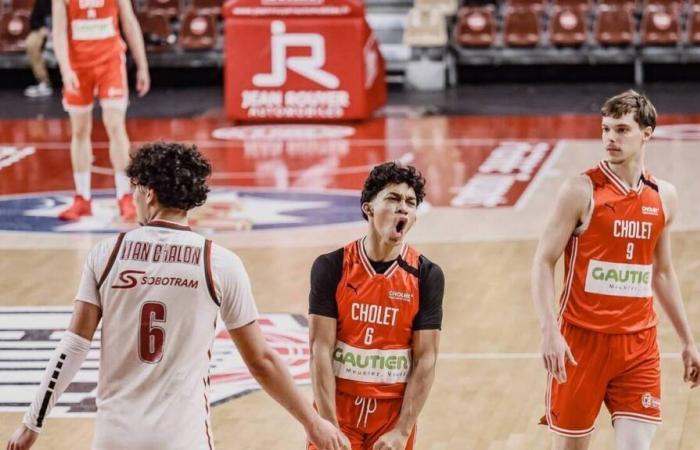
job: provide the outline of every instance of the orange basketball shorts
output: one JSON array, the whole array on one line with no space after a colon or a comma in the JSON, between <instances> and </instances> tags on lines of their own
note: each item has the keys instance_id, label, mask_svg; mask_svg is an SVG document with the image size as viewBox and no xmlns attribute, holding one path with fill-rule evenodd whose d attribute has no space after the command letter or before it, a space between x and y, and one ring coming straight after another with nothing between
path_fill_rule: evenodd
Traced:
<instances>
[{"instance_id":1,"label":"orange basketball shorts","mask_svg":"<svg viewBox=\"0 0 700 450\"><path fill-rule=\"evenodd\" d=\"M388 399L380 399L361 397L357 397L343 393L336 392L336 414L342 432L347 436L351 443L352 450L370 450L379 438L394 427L398 419L403 400L402 398ZM416 431L414 427L408 440L405 450L413 450ZM308 450L317 450L316 446L309 444Z\"/></svg>"},{"instance_id":2,"label":"orange basketball shorts","mask_svg":"<svg viewBox=\"0 0 700 450\"><path fill-rule=\"evenodd\" d=\"M566 361L567 383L559 384L550 374L548 381L546 396L546 413L539 423L547 425L552 432L571 437L584 436L593 432L595 420L604 401L613 421L619 417L654 423L661 423L660 394L660 358L655 327L629 334L606 334L579 328L564 322L561 331L579 365L575 366Z\"/></svg>"},{"instance_id":3,"label":"orange basketball shorts","mask_svg":"<svg viewBox=\"0 0 700 450\"><path fill-rule=\"evenodd\" d=\"M63 106L66 111L86 111L91 110L95 97L99 98L102 108L109 107L113 108L126 109L128 102L128 86L124 55L120 54L99 65L74 69L79 82L79 88L75 91L63 89Z\"/></svg>"}]
</instances>

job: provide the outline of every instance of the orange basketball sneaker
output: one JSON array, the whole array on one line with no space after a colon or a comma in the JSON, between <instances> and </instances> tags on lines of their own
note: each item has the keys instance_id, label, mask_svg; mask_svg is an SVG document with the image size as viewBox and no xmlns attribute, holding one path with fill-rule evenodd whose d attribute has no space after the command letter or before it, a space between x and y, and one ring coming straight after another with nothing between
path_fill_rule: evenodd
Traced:
<instances>
[{"instance_id":1,"label":"orange basketball sneaker","mask_svg":"<svg viewBox=\"0 0 700 450\"><path fill-rule=\"evenodd\" d=\"M132 194L125 194L118 200L118 204L121 218L124 221L134 221L136 218L136 211L133 203L133 199Z\"/></svg>"},{"instance_id":2,"label":"orange basketball sneaker","mask_svg":"<svg viewBox=\"0 0 700 450\"><path fill-rule=\"evenodd\" d=\"M91 206L91 201L86 199L80 195L75 195L73 203L70 207L59 213L58 218L65 221L77 221L80 217L84 216L88 216L92 215Z\"/></svg>"}]
</instances>

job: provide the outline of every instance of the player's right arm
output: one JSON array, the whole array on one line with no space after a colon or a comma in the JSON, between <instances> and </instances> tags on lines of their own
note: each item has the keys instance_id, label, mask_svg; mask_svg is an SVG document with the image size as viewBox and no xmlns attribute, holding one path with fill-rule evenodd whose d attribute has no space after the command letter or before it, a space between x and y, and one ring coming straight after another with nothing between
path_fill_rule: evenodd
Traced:
<instances>
[{"instance_id":1,"label":"player's right arm","mask_svg":"<svg viewBox=\"0 0 700 450\"><path fill-rule=\"evenodd\" d=\"M23 419L23 423L15 432L8 442L7 450L29 450L38 437L44 422L54 404L72 381L89 351L92 338L101 318L101 310L95 305L81 301L76 301L70 325L57 347L45 371L34 400Z\"/></svg>"},{"instance_id":2,"label":"player's right arm","mask_svg":"<svg viewBox=\"0 0 700 450\"><path fill-rule=\"evenodd\" d=\"M335 397L336 393L336 385L332 362L332 355L335 347L338 313L336 299L336 290L342 277L343 249L320 256L314 261L310 275L310 288L309 299L310 367L315 403L321 416L338 426Z\"/></svg>"},{"instance_id":3,"label":"player's right arm","mask_svg":"<svg viewBox=\"0 0 700 450\"><path fill-rule=\"evenodd\" d=\"M52 34L54 50L61 73L63 83L65 90L77 90L79 86L79 82L75 73L72 69L70 63L68 47L68 36L67 29L68 25L67 10L67 6L65 0L52 0Z\"/></svg>"},{"instance_id":4,"label":"player's right arm","mask_svg":"<svg viewBox=\"0 0 700 450\"><path fill-rule=\"evenodd\" d=\"M231 337L236 345L243 360L253 376L268 394L287 410L294 417L303 425L310 440L321 450L349 450L342 435L335 426L318 415L296 387L290 374L281 358L266 342L257 321L229 331Z\"/></svg>"},{"instance_id":5,"label":"player's right arm","mask_svg":"<svg viewBox=\"0 0 700 450\"><path fill-rule=\"evenodd\" d=\"M212 251L212 265L221 300L220 314L244 362L253 376L265 391L303 425L310 440L321 450L350 450L344 443L344 437L331 423L321 418L297 388L283 360L267 343L257 322L258 312L253 298L251 284L244 266L240 258L214 244Z\"/></svg>"},{"instance_id":6,"label":"player's right arm","mask_svg":"<svg viewBox=\"0 0 700 450\"><path fill-rule=\"evenodd\" d=\"M339 427L336 413L335 390L336 390L335 377L332 365L332 355L336 341L336 331L337 323L336 319L315 314L310 314L309 332L310 336L310 365L314 397L320 416Z\"/></svg>"},{"instance_id":7,"label":"player's right arm","mask_svg":"<svg viewBox=\"0 0 700 450\"><path fill-rule=\"evenodd\" d=\"M96 265L99 254L104 252L105 247L111 249L115 240L107 240L99 244L89 253L83 272L69 327L63 335L47 366L33 401L23 419L23 423L15 432L8 442L6 450L28 450L34 444L51 410L61 395L70 384L80 368L90 349L92 338L101 319L100 301Z\"/></svg>"},{"instance_id":8,"label":"player's right arm","mask_svg":"<svg viewBox=\"0 0 700 450\"><path fill-rule=\"evenodd\" d=\"M563 253L567 243L576 228L584 219L591 200L591 185L586 176L579 176L567 180L561 187L556 200L554 209L548 220L543 234L538 244L532 266L531 283L531 291L542 334L542 355L545 368L561 383L566 382L565 359L568 358L573 365L577 364L567 344L560 331L558 322L554 315L553 306L555 294L554 277L556 263Z\"/></svg>"}]
</instances>

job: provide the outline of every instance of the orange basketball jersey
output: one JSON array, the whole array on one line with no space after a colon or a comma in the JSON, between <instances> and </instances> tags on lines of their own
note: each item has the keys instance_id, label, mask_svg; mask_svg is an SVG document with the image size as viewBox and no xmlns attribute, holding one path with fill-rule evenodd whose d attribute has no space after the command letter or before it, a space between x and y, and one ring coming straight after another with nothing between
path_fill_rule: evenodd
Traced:
<instances>
[{"instance_id":1,"label":"orange basketball jersey","mask_svg":"<svg viewBox=\"0 0 700 450\"><path fill-rule=\"evenodd\" d=\"M344 247L343 273L336 292L338 312L336 343L333 355L333 362L337 390L357 397L396 398L403 395L411 367L411 348L414 318L419 311L419 289L418 266L420 253L405 243L400 256L382 275L375 272L364 250L363 238Z\"/></svg>"},{"instance_id":2,"label":"orange basketball jersey","mask_svg":"<svg viewBox=\"0 0 700 450\"><path fill-rule=\"evenodd\" d=\"M657 317L653 307L652 290L652 266L655 247L665 225L665 218L661 198L655 181L649 173L644 173L636 188L630 189L612 170L607 162L603 161L585 173L590 178L593 188L593 209L589 224L583 232L570 238L565 251L565 272L560 315L564 321L583 328L604 333L628 333L643 330L656 325Z\"/></svg>"},{"instance_id":3,"label":"orange basketball jersey","mask_svg":"<svg viewBox=\"0 0 700 450\"><path fill-rule=\"evenodd\" d=\"M119 10L117 0L68 0L68 31L69 53L71 68L76 69L98 65L112 58L119 58L126 48L119 31Z\"/></svg>"}]
</instances>

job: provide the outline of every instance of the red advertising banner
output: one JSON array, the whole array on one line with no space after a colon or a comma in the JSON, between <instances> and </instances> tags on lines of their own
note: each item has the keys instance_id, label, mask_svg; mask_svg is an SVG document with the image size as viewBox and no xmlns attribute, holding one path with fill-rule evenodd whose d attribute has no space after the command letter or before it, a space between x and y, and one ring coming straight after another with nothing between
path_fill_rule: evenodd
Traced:
<instances>
[{"instance_id":1,"label":"red advertising banner","mask_svg":"<svg viewBox=\"0 0 700 450\"><path fill-rule=\"evenodd\" d=\"M232 0L225 4L225 98L227 117L234 120L253 121L333 121L369 118L373 110L383 105L386 100L386 88L384 80L384 62L375 39L364 17L363 2L354 0Z\"/></svg>"}]
</instances>

